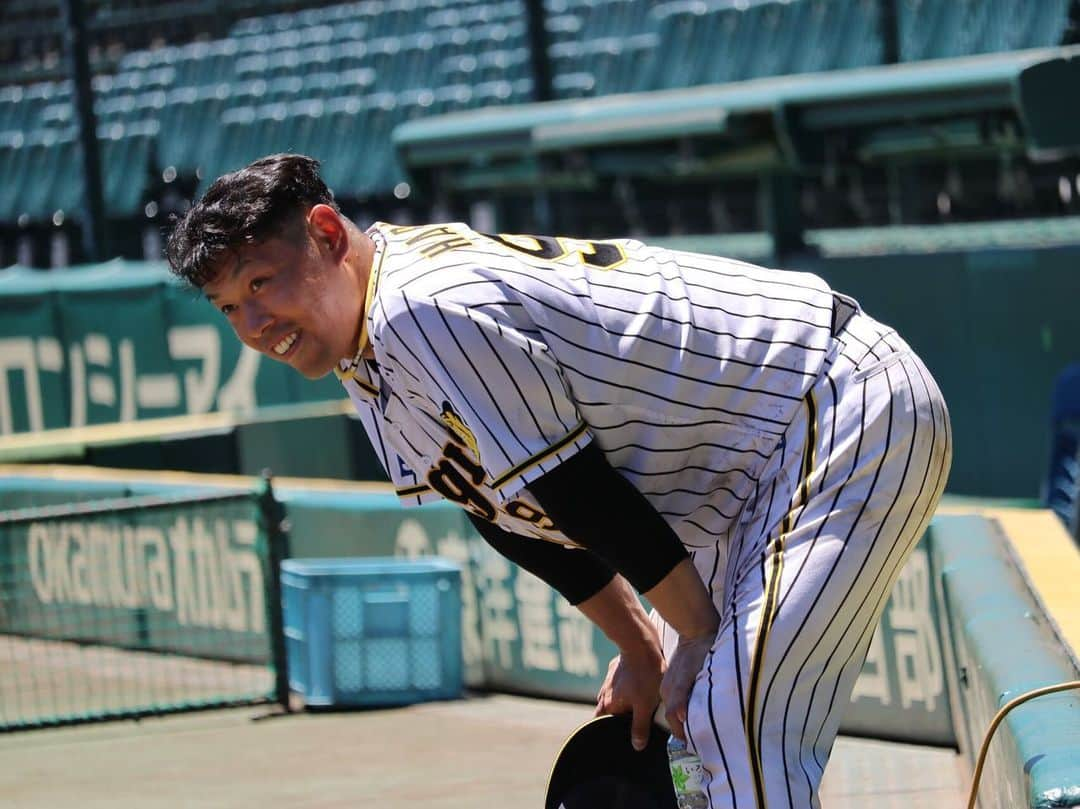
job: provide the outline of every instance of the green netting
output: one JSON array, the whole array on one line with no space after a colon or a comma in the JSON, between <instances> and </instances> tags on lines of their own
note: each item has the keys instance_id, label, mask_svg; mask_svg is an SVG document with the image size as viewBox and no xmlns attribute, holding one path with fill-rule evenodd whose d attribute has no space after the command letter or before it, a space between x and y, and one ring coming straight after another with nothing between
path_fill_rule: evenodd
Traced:
<instances>
[{"instance_id":1,"label":"green netting","mask_svg":"<svg viewBox=\"0 0 1080 809\"><path fill-rule=\"evenodd\" d=\"M282 695L277 637L281 614L275 572L281 549L276 531L269 535L263 509L275 508L268 495L237 492L174 498L145 497L0 512L0 731L98 719L126 717L189 709L266 701Z\"/></svg>"}]
</instances>

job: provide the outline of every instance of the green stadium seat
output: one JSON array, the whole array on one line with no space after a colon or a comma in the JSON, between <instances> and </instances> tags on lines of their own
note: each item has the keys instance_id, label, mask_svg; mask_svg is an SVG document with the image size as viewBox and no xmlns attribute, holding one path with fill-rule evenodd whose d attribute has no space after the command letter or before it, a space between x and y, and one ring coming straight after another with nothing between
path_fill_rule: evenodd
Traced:
<instances>
[{"instance_id":1,"label":"green stadium seat","mask_svg":"<svg viewBox=\"0 0 1080 809\"><path fill-rule=\"evenodd\" d=\"M478 54L486 51L520 47L526 44L525 37L525 24L519 20L513 20L468 27L471 38L471 51Z\"/></svg>"},{"instance_id":2,"label":"green stadium seat","mask_svg":"<svg viewBox=\"0 0 1080 809\"><path fill-rule=\"evenodd\" d=\"M0 131L15 131L22 128L20 124L24 113L23 98L24 93L22 87L18 85L0 87Z\"/></svg>"},{"instance_id":3,"label":"green stadium seat","mask_svg":"<svg viewBox=\"0 0 1080 809\"><path fill-rule=\"evenodd\" d=\"M622 62L619 68L620 77L617 84L620 92L638 92L650 89L649 83L655 60L664 57L664 53L660 47L660 37L653 31L634 35L626 38L623 44Z\"/></svg>"},{"instance_id":4,"label":"green stadium seat","mask_svg":"<svg viewBox=\"0 0 1080 809\"><path fill-rule=\"evenodd\" d=\"M253 35L238 36L231 39L237 45L237 56L240 56L252 54L265 53L273 50L274 36L266 34L255 34Z\"/></svg>"},{"instance_id":5,"label":"green stadium seat","mask_svg":"<svg viewBox=\"0 0 1080 809\"><path fill-rule=\"evenodd\" d=\"M17 207L29 168L24 149L25 137L22 132L5 132L3 141L0 145L0 175L6 179L0 186L0 221L14 222L21 213Z\"/></svg>"},{"instance_id":6,"label":"green stadium seat","mask_svg":"<svg viewBox=\"0 0 1080 809\"><path fill-rule=\"evenodd\" d=\"M436 67L436 81L445 84L451 84L455 83L472 85L476 83L476 77L478 66L478 61L476 56L468 54L447 57Z\"/></svg>"},{"instance_id":7,"label":"green stadium seat","mask_svg":"<svg viewBox=\"0 0 1080 809\"><path fill-rule=\"evenodd\" d=\"M835 6L827 0L803 0L799 5L803 12L798 20L799 34L793 38L789 55L789 70L793 73L815 72L832 68L835 60L834 56L826 52L828 48L825 44L828 31L836 25L836 13Z\"/></svg>"},{"instance_id":8,"label":"green stadium seat","mask_svg":"<svg viewBox=\"0 0 1080 809\"><path fill-rule=\"evenodd\" d=\"M419 37L403 37L401 50L381 65L377 61L374 68L378 85L382 88L393 91L426 87L432 83L438 54L433 41L429 36Z\"/></svg>"},{"instance_id":9,"label":"green stadium seat","mask_svg":"<svg viewBox=\"0 0 1080 809\"><path fill-rule=\"evenodd\" d=\"M202 86L227 80L234 75L234 68L238 55L234 44L231 48L219 46L210 47L210 43L196 43L177 49L175 87Z\"/></svg>"},{"instance_id":10,"label":"green stadium seat","mask_svg":"<svg viewBox=\"0 0 1080 809\"><path fill-rule=\"evenodd\" d=\"M640 34L627 37L612 37L587 41L581 44L577 69L592 75L595 80L595 94L600 95L649 89L650 75L659 40L657 34Z\"/></svg>"},{"instance_id":11,"label":"green stadium seat","mask_svg":"<svg viewBox=\"0 0 1080 809\"><path fill-rule=\"evenodd\" d=\"M514 82L501 80L476 83L474 87L474 97L478 107L501 106L508 104L519 103L528 100L530 84L523 82Z\"/></svg>"},{"instance_id":12,"label":"green stadium seat","mask_svg":"<svg viewBox=\"0 0 1080 809\"><path fill-rule=\"evenodd\" d=\"M267 103L256 108L256 116L249 133L248 158L245 163L255 158L266 154L295 151L297 147L295 133L296 117L290 115L292 105L284 102Z\"/></svg>"},{"instance_id":13,"label":"green stadium seat","mask_svg":"<svg viewBox=\"0 0 1080 809\"><path fill-rule=\"evenodd\" d=\"M299 75L283 75L270 79L266 83L265 101L270 102L288 102L301 97L304 85L303 80Z\"/></svg>"},{"instance_id":14,"label":"green stadium seat","mask_svg":"<svg viewBox=\"0 0 1080 809\"><path fill-rule=\"evenodd\" d=\"M377 75L371 67L364 67L341 71L338 75L338 96L364 96L374 91Z\"/></svg>"},{"instance_id":15,"label":"green stadium seat","mask_svg":"<svg viewBox=\"0 0 1080 809\"><path fill-rule=\"evenodd\" d=\"M548 17L545 24L550 46L565 43L573 43L579 40L582 24L581 18L575 14L567 13Z\"/></svg>"},{"instance_id":16,"label":"green stadium seat","mask_svg":"<svg viewBox=\"0 0 1080 809\"><path fill-rule=\"evenodd\" d=\"M310 154L315 144L319 143L320 133L323 124L324 102L320 99L306 99L288 104L288 124L290 148L295 151L306 154Z\"/></svg>"},{"instance_id":17,"label":"green stadium seat","mask_svg":"<svg viewBox=\"0 0 1080 809\"><path fill-rule=\"evenodd\" d=\"M576 41L567 41L550 44L548 48L548 55L551 65L553 76L584 72L586 63L586 53L583 43Z\"/></svg>"},{"instance_id":18,"label":"green stadium seat","mask_svg":"<svg viewBox=\"0 0 1080 809\"><path fill-rule=\"evenodd\" d=\"M264 32L265 22L265 17L256 16L239 20L231 27L230 34L234 37L243 37L260 34Z\"/></svg>"},{"instance_id":19,"label":"green stadium seat","mask_svg":"<svg viewBox=\"0 0 1080 809\"><path fill-rule=\"evenodd\" d=\"M849 69L882 64L884 59L884 45L880 5L872 0L848 0L848 10L846 18L845 38L839 51L839 58L835 63L835 69Z\"/></svg>"},{"instance_id":20,"label":"green stadium seat","mask_svg":"<svg viewBox=\"0 0 1080 809\"><path fill-rule=\"evenodd\" d=\"M70 101L61 101L41 107L36 121L28 122L32 129L42 128L53 129L70 127L74 125L74 107Z\"/></svg>"},{"instance_id":21,"label":"green stadium seat","mask_svg":"<svg viewBox=\"0 0 1080 809\"><path fill-rule=\"evenodd\" d=\"M596 80L596 95L603 95L618 91L619 73L622 50L621 40L617 38L606 38L590 40L583 43L583 68L594 76Z\"/></svg>"},{"instance_id":22,"label":"green stadium seat","mask_svg":"<svg viewBox=\"0 0 1080 809\"><path fill-rule=\"evenodd\" d=\"M79 179L82 175L82 165L79 159L77 144L73 137L39 140L29 144L26 157L28 170L18 205L20 214L24 213L37 222L48 220L57 209L70 212L80 206L82 199L82 187Z\"/></svg>"},{"instance_id":23,"label":"green stadium seat","mask_svg":"<svg viewBox=\"0 0 1080 809\"><path fill-rule=\"evenodd\" d=\"M302 46L312 47L318 45L325 45L334 41L336 36L333 26L325 24L316 24L300 29L300 42Z\"/></svg>"},{"instance_id":24,"label":"green stadium seat","mask_svg":"<svg viewBox=\"0 0 1080 809\"><path fill-rule=\"evenodd\" d=\"M428 116L434 113L436 97L432 89L428 88L413 88L399 92L396 98L400 121L405 121Z\"/></svg>"},{"instance_id":25,"label":"green stadium seat","mask_svg":"<svg viewBox=\"0 0 1080 809\"><path fill-rule=\"evenodd\" d=\"M326 126L322 133L322 144L313 154L323 160L326 180L335 193L362 197L393 189L385 187L393 173L384 167L385 163L394 161L390 143L390 134L397 121L397 98L391 93L374 93L363 99L348 98L331 100L325 105Z\"/></svg>"},{"instance_id":26,"label":"green stadium seat","mask_svg":"<svg viewBox=\"0 0 1080 809\"><path fill-rule=\"evenodd\" d=\"M323 175L329 185L338 194L344 193L345 189L355 185L354 167L358 157L357 153L362 149L364 133L362 126L366 108L366 100L358 97L338 97L325 101L320 126L317 132L312 133L310 144L310 154L323 162ZM340 148L346 143L348 148Z\"/></svg>"},{"instance_id":27,"label":"green stadium seat","mask_svg":"<svg viewBox=\"0 0 1080 809\"><path fill-rule=\"evenodd\" d=\"M959 19L953 2L939 2L935 0L899 0L897 11L900 58L904 61L912 61L936 58L943 45L939 40L950 35Z\"/></svg>"},{"instance_id":28,"label":"green stadium seat","mask_svg":"<svg viewBox=\"0 0 1080 809\"><path fill-rule=\"evenodd\" d=\"M369 56L369 48L367 43L363 41L351 42L337 43L333 49L334 57L332 64L332 69L339 70L346 70L371 66L371 60Z\"/></svg>"},{"instance_id":29,"label":"green stadium seat","mask_svg":"<svg viewBox=\"0 0 1080 809\"><path fill-rule=\"evenodd\" d=\"M301 59L302 69L304 74L329 70L336 56L332 45L324 43L317 45L310 45L301 49Z\"/></svg>"},{"instance_id":30,"label":"green stadium seat","mask_svg":"<svg viewBox=\"0 0 1080 809\"><path fill-rule=\"evenodd\" d=\"M579 37L583 40L616 37L627 37L651 31L648 13L650 4L632 0L591 0L578 6L578 13L582 19L582 26Z\"/></svg>"},{"instance_id":31,"label":"green stadium seat","mask_svg":"<svg viewBox=\"0 0 1080 809\"><path fill-rule=\"evenodd\" d=\"M202 180L204 184L225 173L245 165L252 157L249 147L251 136L251 128L255 120L255 108L253 105L231 106L222 111L210 150L201 160Z\"/></svg>"},{"instance_id":32,"label":"green stadium seat","mask_svg":"<svg viewBox=\"0 0 1080 809\"><path fill-rule=\"evenodd\" d=\"M806 7L802 2L794 3L763 3L746 9L744 18L748 23L752 19L754 24L756 48L746 78L755 78L780 75L790 72L790 56L795 40L799 35L798 18Z\"/></svg>"},{"instance_id":33,"label":"green stadium seat","mask_svg":"<svg viewBox=\"0 0 1080 809\"><path fill-rule=\"evenodd\" d=\"M424 17L427 10L410 0L391 0L381 4L381 10L373 14L365 20L369 26L369 37L373 38L392 37L400 37L407 34L424 30Z\"/></svg>"},{"instance_id":34,"label":"green stadium seat","mask_svg":"<svg viewBox=\"0 0 1080 809\"><path fill-rule=\"evenodd\" d=\"M55 209L47 210L47 201L55 181L55 172L50 169L51 164L50 155L60 149L55 142L46 143L36 138L32 141L28 140L18 151L19 161L23 169L16 181L18 186L12 208L10 219L26 216L32 221L43 221L52 214Z\"/></svg>"},{"instance_id":35,"label":"green stadium seat","mask_svg":"<svg viewBox=\"0 0 1080 809\"><path fill-rule=\"evenodd\" d=\"M1005 43L1005 47L995 47L994 50L1008 50L1024 48L1057 46L1062 43L1064 34L1069 24L1069 16L1074 6L1070 6L1070 0L1042 0L1042 2L1021 4L1011 26L1005 19L994 18L994 30L998 33L999 41Z\"/></svg>"},{"instance_id":36,"label":"green stadium seat","mask_svg":"<svg viewBox=\"0 0 1080 809\"><path fill-rule=\"evenodd\" d=\"M596 79L591 73L583 72L572 72L555 75L552 80L552 86L555 97L561 99L571 99L591 97L596 95Z\"/></svg>"},{"instance_id":37,"label":"green stadium seat","mask_svg":"<svg viewBox=\"0 0 1080 809\"><path fill-rule=\"evenodd\" d=\"M216 87L184 88L170 92L160 116L161 129L158 139L159 160L163 168L172 167L184 175L194 175L214 148L219 121L227 101L227 85Z\"/></svg>"},{"instance_id":38,"label":"green stadium seat","mask_svg":"<svg viewBox=\"0 0 1080 809\"><path fill-rule=\"evenodd\" d=\"M424 18L424 29L431 31L437 31L441 29L450 29L459 28L464 25L461 14L457 9L448 8L446 9L440 9L428 12Z\"/></svg>"},{"instance_id":39,"label":"green stadium seat","mask_svg":"<svg viewBox=\"0 0 1080 809\"><path fill-rule=\"evenodd\" d=\"M374 70L377 90L394 91L397 82L403 79L397 75L399 54L402 50L400 38L389 37L369 41L365 65Z\"/></svg>"},{"instance_id":40,"label":"green stadium seat","mask_svg":"<svg viewBox=\"0 0 1080 809\"><path fill-rule=\"evenodd\" d=\"M261 78L237 80L224 85L224 92L228 100L227 107L252 105L261 103L266 100L267 82Z\"/></svg>"},{"instance_id":41,"label":"green stadium seat","mask_svg":"<svg viewBox=\"0 0 1080 809\"><path fill-rule=\"evenodd\" d=\"M433 105L433 114L458 111L470 108L473 104L473 93L472 86L468 84L449 84L434 88L435 99Z\"/></svg>"},{"instance_id":42,"label":"green stadium seat","mask_svg":"<svg viewBox=\"0 0 1080 809\"><path fill-rule=\"evenodd\" d=\"M291 50L284 50L267 54L268 63L265 72L260 76L267 80L282 78L295 77L304 70L305 58L305 52L296 48Z\"/></svg>"},{"instance_id":43,"label":"green stadium seat","mask_svg":"<svg viewBox=\"0 0 1080 809\"><path fill-rule=\"evenodd\" d=\"M512 81L530 76L530 57L528 48L521 47L512 49L491 51L481 54L477 59L477 76L479 81L497 80L502 79Z\"/></svg>"},{"instance_id":44,"label":"green stadium seat","mask_svg":"<svg viewBox=\"0 0 1080 809\"><path fill-rule=\"evenodd\" d=\"M912 61L963 56L992 52L1059 45L1068 22L1069 0L928 0L898 0L898 16L900 55L903 61Z\"/></svg>"},{"instance_id":45,"label":"green stadium seat","mask_svg":"<svg viewBox=\"0 0 1080 809\"><path fill-rule=\"evenodd\" d=\"M363 41L369 34L368 25L365 21L353 20L338 24L333 27L334 37L326 44L330 45L343 42L358 41Z\"/></svg>"},{"instance_id":46,"label":"green stadium seat","mask_svg":"<svg viewBox=\"0 0 1080 809\"><path fill-rule=\"evenodd\" d=\"M340 82L340 73L332 71L309 73L303 77L301 95L308 99L325 99L336 95Z\"/></svg>"},{"instance_id":47,"label":"green stadium seat","mask_svg":"<svg viewBox=\"0 0 1080 809\"><path fill-rule=\"evenodd\" d=\"M98 74L91 77L91 90L95 96L106 96L110 94L113 86L113 76L110 74Z\"/></svg>"},{"instance_id":48,"label":"green stadium seat","mask_svg":"<svg viewBox=\"0 0 1080 809\"><path fill-rule=\"evenodd\" d=\"M12 95L13 100L4 105L6 109L5 119L0 127L5 130L16 130L31 132L43 126L42 117L45 110L58 105L70 104L70 96L59 89L55 83L31 85L22 89L20 93Z\"/></svg>"},{"instance_id":49,"label":"green stadium seat","mask_svg":"<svg viewBox=\"0 0 1080 809\"><path fill-rule=\"evenodd\" d=\"M708 51L696 44L702 33L709 25L709 7L701 0L677 0L654 7L651 13L652 21L658 35L662 52L668 54L679 54L679 58L659 58L653 61L652 74L647 85L653 89L685 87L698 82L704 71L700 61L708 56L711 49L715 53L724 51L722 45L712 42Z\"/></svg>"},{"instance_id":50,"label":"green stadium seat","mask_svg":"<svg viewBox=\"0 0 1080 809\"><path fill-rule=\"evenodd\" d=\"M155 164L154 157L156 135L158 126L156 120L130 124L114 137L103 139L100 146L104 197L107 211L113 216L130 217L138 215L142 210Z\"/></svg>"}]
</instances>

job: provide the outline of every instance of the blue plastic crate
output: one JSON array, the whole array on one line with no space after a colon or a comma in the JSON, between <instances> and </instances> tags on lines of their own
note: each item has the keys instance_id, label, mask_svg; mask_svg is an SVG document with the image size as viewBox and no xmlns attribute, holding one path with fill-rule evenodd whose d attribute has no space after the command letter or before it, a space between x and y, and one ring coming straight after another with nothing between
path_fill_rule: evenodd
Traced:
<instances>
[{"instance_id":1,"label":"blue plastic crate","mask_svg":"<svg viewBox=\"0 0 1080 809\"><path fill-rule=\"evenodd\" d=\"M463 686L461 630L461 573L458 565L442 559L345 558L283 560L281 567L289 684L310 706L387 705L460 697Z\"/></svg>"}]
</instances>

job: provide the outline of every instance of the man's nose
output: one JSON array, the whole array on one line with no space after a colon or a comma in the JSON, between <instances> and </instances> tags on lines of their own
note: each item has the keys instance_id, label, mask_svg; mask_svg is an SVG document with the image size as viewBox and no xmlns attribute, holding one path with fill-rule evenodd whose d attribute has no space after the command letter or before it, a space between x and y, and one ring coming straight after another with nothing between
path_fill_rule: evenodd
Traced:
<instances>
[{"instance_id":1,"label":"man's nose","mask_svg":"<svg viewBox=\"0 0 1080 809\"><path fill-rule=\"evenodd\" d=\"M242 325L245 339L250 342L258 342L271 324L272 319L267 311L256 302L246 302L242 308Z\"/></svg>"}]
</instances>

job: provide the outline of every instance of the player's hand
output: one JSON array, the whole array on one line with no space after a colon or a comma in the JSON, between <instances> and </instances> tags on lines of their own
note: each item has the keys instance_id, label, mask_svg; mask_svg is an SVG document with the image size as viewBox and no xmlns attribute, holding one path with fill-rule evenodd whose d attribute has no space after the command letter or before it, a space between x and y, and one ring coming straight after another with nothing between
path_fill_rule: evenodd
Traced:
<instances>
[{"instance_id":1,"label":"player's hand","mask_svg":"<svg viewBox=\"0 0 1080 809\"><path fill-rule=\"evenodd\" d=\"M664 670L664 661L662 653L658 647L638 653L617 655L610 662L607 674L598 694L596 715L632 713L631 743L636 750L642 750L647 744L652 724L653 715L660 698L660 687Z\"/></svg>"},{"instance_id":2,"label":"player's hand","mask_svg":"<svg viewBox=\"0 0 1080 809\"><path fill-rule=\"evenodd\" d=\"M689 637L680 636L679 642L667 665L660 687L660 692L665 708L665 717L674 736L686 743L685 728L689 698L698 674L702 669L715 639L715 632L710 631L697 636Z\"/></svg>"}]
</instances>

